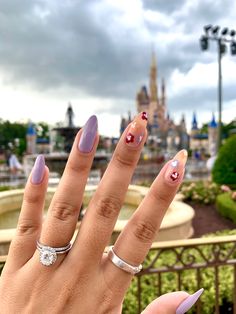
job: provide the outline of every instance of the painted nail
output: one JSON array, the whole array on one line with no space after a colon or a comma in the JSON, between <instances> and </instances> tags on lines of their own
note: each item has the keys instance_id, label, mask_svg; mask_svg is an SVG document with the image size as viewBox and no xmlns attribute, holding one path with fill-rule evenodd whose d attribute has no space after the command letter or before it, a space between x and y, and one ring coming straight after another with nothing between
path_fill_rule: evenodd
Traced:
<instances>
[{"instance_id":1,"label":"painted nail","mask_svg":"<svg viewBox=\"0 0 236 314\"><path fill-rule=\"evenodd\" d=\"M186 150L181 150L176 154L174 158L170 161L165 173L165 177L166 181L172 184L173 183L177 182L182 178L184 171L185 166L187 159L188 154Z\"/></svg>"},{"instance_id":2,"label":"painted nail","mask_svg":"<svg viewBox=\"0 0 236 314\"><path fill-rule=\"evenodd\" d=\"M125 140L128 145L134 147L138 147L139 145L142 141L143 137L144 137L147 124L147 120L148 120L146 112L142 112L138 115L137 115L133 121L128 129Z\"/></svg>"},{"instance_id":3,"label":"painted nail","mask_svg":"<svg viewBox=\"0 0 236 314\"><path fill-rule=\"evenodd\" d=\"M183 314L187 312L197 301L203 292L205 290L202 288L196 292L192 295L191 295L184 300L179 306L176 311L176 314Z\"/></svg>"},{"instance_id":4,"label":"painted nail","mask_svg":"<svg viewBox=\"0 0 236 314\"><path fill-rule=\"evenodd\" d=\"M90 117L84 126L83 129L78 146L79 150L84 153L90 153L93 148L95 140L97 134L98 126L97 117L94 115Z\"/></svg>"},{"instance_id":5,"label":"painted nail","mask_svg":"<svg viewBox=\"0 0 236 314\"><path fill-rule=\"evenodd\" d=\"M45 160L43 155L38 155L35 161L35 163L32 172L31 181L33 184L37 184L41 183L42 180L44 175L45 167Z\"/></svg>"}]
</instances>

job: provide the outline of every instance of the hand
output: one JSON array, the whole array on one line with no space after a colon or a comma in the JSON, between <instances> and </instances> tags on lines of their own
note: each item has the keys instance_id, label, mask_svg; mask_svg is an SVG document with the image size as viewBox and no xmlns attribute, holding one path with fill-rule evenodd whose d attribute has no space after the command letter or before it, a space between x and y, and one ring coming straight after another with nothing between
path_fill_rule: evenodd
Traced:
<instances>
[{"instance_id":1,"label":"hand","mask_svg":"<svg viewBox=\"0 0 236 314\"><path fill-rule=\"evenodd\" d=\"M11 244L6 264L0 281L0 301L2 314L29 313L83 313L116 313L121 313L123 298L132 278L131 274L119 268L111 262L104 250L108 244L129 184L147 136L146 126L147 122L145 113L140 113L127 128L121 138L114 153L113 157L93 197L90 202L75 241L70 251L64 254L58 254L56 262L49 266L43 265L39 259L39 250L35 248L38 240L43 244L54 248L66 246L71 240L74 233L87 179L99 139L97 132L97 120L95 116L91 117L76 137L64 173L49 208L46 220L42 225L42 214L48 179L48 169L45 165L43 156L38 156L25 188L24 198L17 228L16 234ZM139 206L117 240L114 246L114 253L130 264L136 266L143 262L146 256L167 209L174 197L183 177L187 156L185 151L180 151L174 158L165 165L151 187L148 194ZM153 305L144 313L154 313L156 304L162 304L160 313L172 313L189 294L182 292L171 296L173 307L171 307L167 297L163 296Z\"/></svg>"}]
</instances>

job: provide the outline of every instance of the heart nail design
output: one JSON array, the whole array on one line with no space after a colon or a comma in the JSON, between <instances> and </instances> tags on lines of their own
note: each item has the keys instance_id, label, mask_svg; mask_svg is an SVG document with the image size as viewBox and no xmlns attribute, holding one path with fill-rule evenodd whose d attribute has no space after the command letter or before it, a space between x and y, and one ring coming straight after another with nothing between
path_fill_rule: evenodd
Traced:
<instances>
[{"instance_id":1,"label":"heart nail design","mask_svg":"<svg viewBox=\"0 0 236 314\"><path fill-rule=\"evenodd\" d=\"M146 112L142 112L142 116L141 117L142 119L147 121L148 119L147 113Z\"/></svg>"},{"instance_id":2,"label":"heart nail design","mask_svg":"<svg viewBox=\"0 0 236 314\"><path fill-rule=\"evenodd\" d=\"M136 116L129 126L125 137L125 142L130 146L134 147L138 147L143 141L144 135L145 137L145 132L147 124L147 117L146 112L141 112L140 114Z\"/></svg>"},{"instance_id":3,"label":"heart nail design","mask_svg":"<svg viewBox=\"0 0 236 314\"><path fill-rule=\"evenodd\" d=\"M172 181L176 181L178 179L179 175L179 173L175 171L175 172L172 173L170 177L172 180Z\"/></svg>"},{"instance_id":4,"label":"heart nail design","mask_svg":"<svg viewBox=\"0 0 236 314\"><path fill-rule=\"evenodd\" d=\"M187 151L185 150L181 150L181 151L177 153L174 157L168 164L166 170L164 174L164 177L167 183L170 183L171 185L175 184L175 185L179 184L182 179L184 174L185 166L187 159Z\"/></svg>"}]
</instances>

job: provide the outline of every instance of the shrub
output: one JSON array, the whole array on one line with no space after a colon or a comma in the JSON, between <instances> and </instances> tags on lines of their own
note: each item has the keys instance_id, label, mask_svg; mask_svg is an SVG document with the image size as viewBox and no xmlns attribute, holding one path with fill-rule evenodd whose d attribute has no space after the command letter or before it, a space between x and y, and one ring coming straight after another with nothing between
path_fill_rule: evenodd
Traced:
<instances>
[{"instance_id":1,"label":"shrub","mask_svg":"<svg viewBox=\"0 0 236 314\"><path fill-rule=\"evenodd\" d=\"M225 193L217 196L216 203L217 210L218 210L221 215L232 220L235 224L236 222L236 203L233 199L230 193Z\"/></svg>"},{"instance_id":2,"label":"shrub","mask_svg":"<svg viewBox=\"0 0 236 314\"><path fill-rule=\"evenodd\" d=\"M202 305L201 314L210 314L214 313L215 295L214 283L215 283L214 275L215 277L214 268L210 267L201 270L201 285L205 290L201 297ZM233 291L234 286L233 281L234 278L233 273L233 266L227 266L219 266L219 304L229 303L233 302ZM157 274L152 275L146 275L141 277L141 286L142 296L141 305L143 310L153 299L157 298L158 284ZM134 278L125 298L123 308L123 313L135 314L138 312L137 305L137 278ZM181 282L182 280L181 290L187 291L189 294L194 293L197 289L196 270L190 270L181 271ZM161 277L162 279L162 294L174 291L178 291L178 281L176 273L162 273ZM157 261L153 267L160 267L169 264L176 264L176 255L169 251L165 251L159 256ZM189 249L186 253L185 258L187 262L191 258L195 258L197 262L201 263L203 261L202 257L196 249ZM219 236L224 235L236 235L236 230L226 230L206 235L205 237ZM220 251L222 255L226 256L231 248L233 248L233 243L221 244ZM212 257L212 245L209 245L202 247L202 251L205 256ZM145 262L152 256L156 256L156 252L150 252ZM194 313L194 308L188 312L189 313ZM235 252L233 258L236 258Z\"/></svg>"},{"instance_id":3,"label":"shrub","mask_svg":"<svg viewBox=\"0 0 236 314\"><path fill-rule=\"evenodd\" d=\"M212 173L213 181L219 184L226 184L231 186L235 186L236 184L236 135L235 135L231 137L230 137L220 149L218 157L215 162Z\"/></svg>"},{"instance_id":4,"label":"shrub","mask_svg":"<svg viewBox=\"0 0 236 314\"><path fill-rule=\"evenodd\" d=\"M182 184L180 191L183 195L185 200L193 201L199 203L210 204L215 203L216 197L220 192L220 188L217 184L210 181L196 181L198 182L194 182L190 183L188 182Z\"/></svg>"},{"instance_id":5,"label":"shrub","mask_svg":"<svg viewBox=\"0 0 236 314\"><path fill-rule=\"evenodd\" d=\"M6 186L0 186L0 192L10 190L11 188L12 187Z\"/></svg>"}]
</instances>

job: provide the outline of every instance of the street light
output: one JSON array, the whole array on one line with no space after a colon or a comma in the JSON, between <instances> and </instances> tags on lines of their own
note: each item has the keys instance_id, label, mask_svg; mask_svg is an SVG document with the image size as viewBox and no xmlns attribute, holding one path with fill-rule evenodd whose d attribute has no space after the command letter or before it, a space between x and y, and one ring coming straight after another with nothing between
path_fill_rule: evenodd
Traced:
<instances>
[{"instance_id":1,"label":"street light","mask_svg":"<svg viewBox=\"0 0 236 314\"><path fill-rule=\"evenodd\" d=\"M203 27L204 33L200 38L200 42L201 50L204 51L208 50L209 46L209 41L214 39L217 43L218 59L218 112L219 116L218 121L218 131L217 146L217 150L219 150L221 144L221 140L222 108L222 78L221 61L222 57L227 51L227 44L230 44L230 51L232 55L236 55L236 42L235 38L236 32L235 30L230 30L225 26L222 31L219 25L213 26L209 24ZM221 30L221 34L220 31Z\"/></svg>"}]
</instances>

